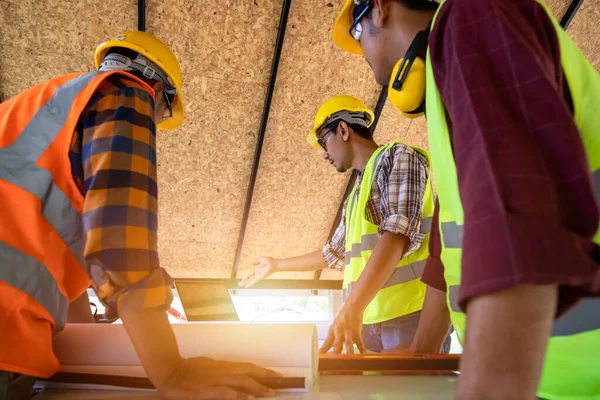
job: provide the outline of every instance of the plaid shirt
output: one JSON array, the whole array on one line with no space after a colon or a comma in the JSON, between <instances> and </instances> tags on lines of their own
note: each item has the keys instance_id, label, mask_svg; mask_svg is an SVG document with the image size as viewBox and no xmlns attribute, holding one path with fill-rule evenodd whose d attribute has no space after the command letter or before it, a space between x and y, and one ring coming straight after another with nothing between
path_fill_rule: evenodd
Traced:
<instances>
[{"instance_id":1,"label":"plaid shirt","mask_svg":"<svg viewBox=\"0 0 600 400\"><path fill-rule=\"evenodd\" d=\"M84 254L90 276L99 298L112 310L121 310L125 307L144 308L157 307L166 308L172 300L171 281L166 271L160 268L157 249L157 182L154 101L150 94L137 83L119 75L112 75L99 87L82 114L73 136L69 154L73 176L84 198L84 207L82 216L83 230L87 238Z\"/></svg>"},{"instance_id":2,"label":"plaid shirt","mask_svg":"<svg viewBox=\"0 0 600 400\"><path fill-rule=\"evenodd\" d=\"M385 231L408 236L410 244L405 256L410 254L419 248L424 239L425 235L420 232L423 208L423 200L429 172L429 165L425 157L411 148L403 144L397 144L382 153L381 157L374 171L374 178L369 199L365 211L365 218L370 222L378 226L380 235ZM344 268L346 227L345 222L348 199L346 199L340 223L331 240L322 248L324 259L329 267L340 270ZM363 174L359 172L356 194L358 197Z\"/></svg>"}]
</instances>

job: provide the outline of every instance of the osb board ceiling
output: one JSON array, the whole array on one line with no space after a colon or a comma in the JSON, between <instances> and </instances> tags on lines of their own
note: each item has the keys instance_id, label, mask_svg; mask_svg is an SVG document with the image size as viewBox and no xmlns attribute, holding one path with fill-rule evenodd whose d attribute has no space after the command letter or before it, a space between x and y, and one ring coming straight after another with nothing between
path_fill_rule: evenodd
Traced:
<instances>
[{"instance_id":1,"label":"osb board ceiling","mask_svg":"<svg viewBox=\"0 0 600 400\"><path fill-rule=\"evenodd\" d=\"M229 277L233 264L277 33L283 0L266 0L187 2L183 0L147 0L147 30L169 44L180 60L183 72L186 122L180 129L158 134L159 204L160 208L159 241L161 263L172 275L178 277ZM334 95L348 93L361 97L369 107L375 107L380 89L374 82L371 71L361 57L349 55L336 48L330 38L330 31L344 0L292 0L286 34L245 239L240 266L247 269L253 259L262 255L287 257L318 249L325 243L350 174L341 174L322 159L322 152L307 146L305 136L312 126L316 110L323 101ZM72 1L67 8L62 1L0 0L0 95L5 99L53 76L93 69L93 52L97 44L120 31L135 29L137 24L137 0ZM424 118L410 120L400 117L388 102L384 108L374 136L380 145L396 141L427 148L426 127ZM586 0L567 31L600 71L600 0ZM570 0L552 0L547 4L559 20L570 5ZM275 278L311 278L313 273L277 274ZM339 279L341 274L335 271L325 271L321 279Z\"/></svg>"},{"instance_id":2,"label":"osb board ceiling","mask_svg":"<svg viewBox=\"0 0 600 400\"><path fill-rule=\"evenodd\" d=\"M256 142L281 10L281 1L217 1L197 3L180 0L167 2L152 0L147 3L147 30L169 43L180 59L183 74L186 123L176 131L157 135L159 170L159 202L160 212L159 245L161 262L175 277L199 277L226 278L231 274Z\"/></svg>"},{"instance_id":3,"label":"osb board ceiling","mask_svg":"<svg viewBox=\"0 0 600 400\"><path fill-rule=\"evenodd\" d=\"M328 7L326 2L316 2L312 0L293 0L291 7L271 112L258 174L241 263L242 268L250 266L252 259L262 255L286 257L316 250L325 243L350 174L337 173L335 168L323 159L323 152L310 147L305 139L314 122L314 117L319 105L333 95L351 93L361 98L371 107L375 107L380 89L373 81L371 71L361 57L355 57L337 50L330 38L330 30L339 11L338 7ZM280 277L312 277L311 273L289 273L276 275Z\"/></svg>"},{"instance_id":4,"label":"osb board ceiling","mask_svg":"<svg viewBox=\"0 0 600 400\"><path fill-rule=\"evenodd\" d=\"M100 2L84 1L74 2L65 8L64 1L58 0L37 1L33 0L0 0L0 94L3 100L53 77L80 71L85 72L93 70L93 56L95 48L100 42L114 34L115 30L135 29L137 19L136 0L108 0Z\"/></svg>"},{"instance_id":5,"label":"osb board ceiling","mask_svg":"<svg viewBox=\"0 0 600 400\"><path fill-rule=\"evenodd\" d=\"M600 73L600 0L585 0L567 30L568 33L578 45L583 53L590 61Z\"/></svg>"}]
</instances>

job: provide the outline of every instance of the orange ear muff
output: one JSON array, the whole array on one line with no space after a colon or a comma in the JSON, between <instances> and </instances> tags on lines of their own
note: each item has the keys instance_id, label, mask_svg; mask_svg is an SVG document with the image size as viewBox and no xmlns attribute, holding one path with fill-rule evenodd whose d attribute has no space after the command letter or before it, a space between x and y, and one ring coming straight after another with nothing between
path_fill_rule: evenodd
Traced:
<instances>
[{"instance_id":1,"label":"orange ear muff","mask_svg":"<svg viewBox=\"0 0 600 400\"><path fill-rule=\"evenodd\" d=\"M420 57L416 57L413 61L411 66L409 62L404 62L404 58L398 61L392 73L390 82L388 88L388 98L394 107L404 116L410 118L415 118L423 115L423 105L425 97L425 63Z\"/></svg>"}]
</instances>

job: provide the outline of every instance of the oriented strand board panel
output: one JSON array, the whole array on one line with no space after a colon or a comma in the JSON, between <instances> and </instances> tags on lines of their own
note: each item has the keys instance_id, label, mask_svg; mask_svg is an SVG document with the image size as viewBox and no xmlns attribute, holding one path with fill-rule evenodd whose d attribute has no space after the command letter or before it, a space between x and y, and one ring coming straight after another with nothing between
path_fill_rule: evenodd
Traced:
<instances>
[{"instance_id":1,"label":"oriented strand board panel","mask_svg":"<svg viewBox=\"0 0 600 400\"><path fill-rule=\"evenodd\" d=\"M281 7L281 1L213 1L200 3L181 0L168 1L150 0L147 4L147 31L158 36L171 46L182 64L186 120L183 126L172 132L159 132L157 139L158 148L159 220L159 246L161 263L174 277L197 278L228 278L232 269L264 99L267 85Z\"/></svg>"},{"instance_id":2,"label":"oriented strand board panel","mask_svg":"<svg viewBox=\"0 0 600 400\"><path fill-rule=\"evenodd\" d=\"M30 0L0 0L0 39L2 37L0 65L0 92L3 99L13 96L37 84L53 77L75 72L93 70L93 56L95 48L103 41L123 30L135 29L136 21L136 0L110 0L99 2L88 0L70 2L68 7L63 1L57 0L38 1Z\"/></svg>"},{"instance_id":3,"label":"oriented strand board panel","mask_svg":"<svg viewBox=\"0 0 600 400\"><path fill-rule=\"evenodd\" d=\"M568 33L577 44L583 53L600 73L600 0L584 0L584 1L567 30Z\"/></svg>"},{"instance_id":4,"label":"oriented strand board panel","mask_svg":"<svg viewBox=\"0 0 600 400\"><path fill-rule=\"evenodd\" d=\"M571 0L546 0L545 3L548 7L552 13L554 17L560 21L560 20L567 10L570 4L571 4Z\"/></svg>"},{"instance_id":5,"label":"oriented strand board panel","mask_svg":"<svg viewBox=\"0 0 600 400\"><path fill-rule=\"evenodd\" d=\"M325 243L350 174L340 174L323 159L323 152L310 147L305 140L306 135L312 127L317 109L324 101L333 96L346 93L355 95L363 99L368 106L374 107L380 90L373 80L372 72L361 57L350 55L338 49L331 40L331 30L343 1L294 0L291 7L286 37L282 52L280 68L263 150L240 268L250 268L253 259L262 255L277 257L286 257L298 255L318 249ZM314 274L308 273L278 273L275 278L311 278Z\"/></svg>"},{"instance_id":6,"label":"oriented strand board panel","mask_svg":"<svg viewBox=\"0 0 600 400\"><path fill-rule=\"evenodd\" d=\"M28 48L50 53L74 56L86 56L93 62L93 52L97 45L121 31L136 28L137 4L135 0L104 0L100 2L88 0L71 1L67 4L60 0L47 0L43 1L27 0L0 0L0 34L3 44L23 49Z\"/></svg>"},{"instance_id":7,"label":"oriented strand board panel","mask_svg":"<svg viewBox=\"0 0 600 400\"><path fill-rule=\"evenodd\" d=\"M93 63L86 57L55 54L30 48L20 48L6 45L5 43L0 43L0 97L3 101L20 93L42 82L55 77L79 71L90 71L93 67ZM29 66L26 68L22 67L25 65Z\"/></svg>"}]
</instances>

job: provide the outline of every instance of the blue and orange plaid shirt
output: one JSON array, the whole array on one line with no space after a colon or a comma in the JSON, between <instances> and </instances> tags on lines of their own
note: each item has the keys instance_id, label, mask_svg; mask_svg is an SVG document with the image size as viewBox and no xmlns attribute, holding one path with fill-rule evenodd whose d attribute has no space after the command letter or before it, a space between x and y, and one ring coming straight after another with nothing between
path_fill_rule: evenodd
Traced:
<instances>
[{"instance_id":1,"label":"blue and orange plaid shirt","mask_svg":"<svg viewBox=\"0 0 600 400\"><path fill-rule=\"evenodd\" d=\"M172 299L171 280L167 272L160 267L157 248L157 211L156 128L154 118L154 98L136 82L119 75L112 75L99 87L82 114L73 136L69 154L73 176L84 198L84 206L82 220L84 233L87 237L84 255L93 284L101 301L112 310L117 311L125 307L144 308L168 308Z\"/></svg>"}]
</instances>

